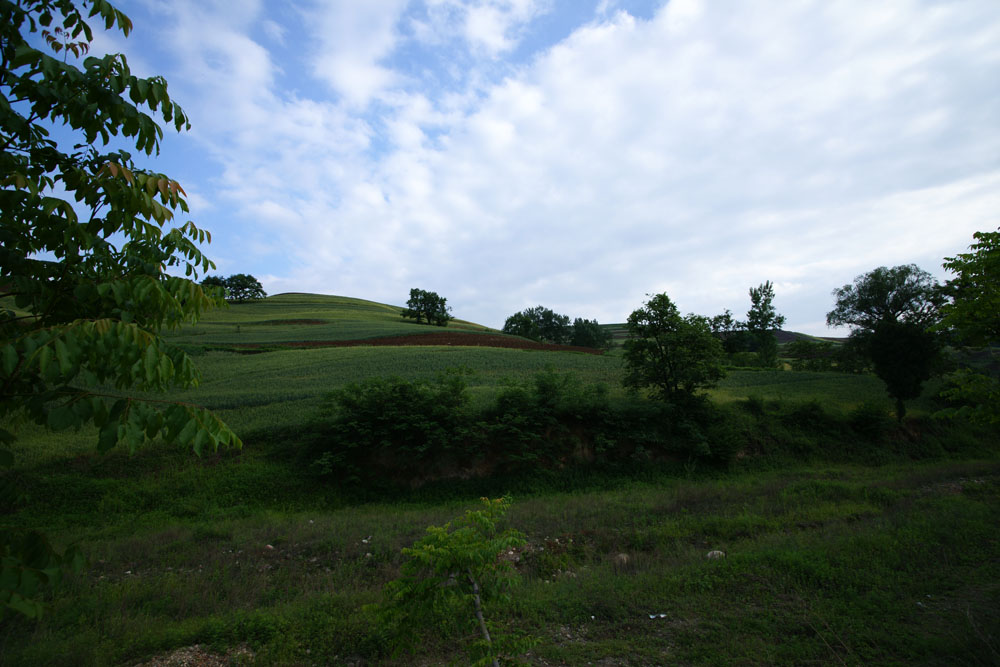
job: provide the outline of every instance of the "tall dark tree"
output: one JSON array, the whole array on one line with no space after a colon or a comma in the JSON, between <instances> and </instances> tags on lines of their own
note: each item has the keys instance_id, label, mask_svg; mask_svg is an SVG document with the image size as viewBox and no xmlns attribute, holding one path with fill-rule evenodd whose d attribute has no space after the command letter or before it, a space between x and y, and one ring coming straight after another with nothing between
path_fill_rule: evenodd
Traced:
<instances>
[{"instance_id":1,"label":"tall dark tree","mask_svg":"<svg viewBox=\"0 0 1000 667\"><path fill-rule=\"evenodd\" d=\"M888 394L895 399L897 419L901 421L906 414L905 401L920 397L923 383L932 376L940 351L939 338L917 324L889 319L877 323L873 331L866 333L866 349L876 374L886 385Z\"/></svg>"},{"instance_id":2,"label":"tall dark tree","mask_svg":"<svg viewBox=\"0 0 1000 667\"><path fill-rule=\"evenodd\" d=\"M418 323L425 323L445 327L452 317L450 313L451 308L446 305L446 298L440 296L434 292L413 288L410 292L410 297L407 302L407 308L402 311L402 317L413 319Z\"/></svg>"},{"instance_id":3,"label":"tall dark tree","mask_svg":"<svg viewBox=\"0 0 1000 667\"><path fill-rule=\"evenodd\" d=\"M776 332L784 325L785 317L777 313L773 301L775 296L773 286L769 280L755 288L750 288L749 293L751 301L751 307L747 313L746 329L755 343L759 365L766 367L773 367L777 365L777 343Z\"/></svg>"},{"instance_id":4,"label":"tall dark tree","mask_svg":"<svg viewBox=\"0 0 1000 667\"><path fill-rule=\"evenodd\" d=\"M911 264L889 268L881 267L857 277L853 283L834 290L835 308L826 315L829 326L851 326L852 344L870 360L878 377L883 380L890 396L896 400L897 418L901 421L905 413L905 400L919 396L921 386L931 375L942 350L937 334L930 329L940 320L940 307L944 300L940 287L928 273Z\"/></svg>"},{"instance_id":5,"label":"tall dark tree","mask_svg":"<svg viewBox=\"0 0 1000 667\"><path fill-rule=\"evenodd\" d=\"M698 389L713 387L724 374L721 364L723 353L721 343L713 333L707 318L691 314L682 317L676 306L666 294L661 293L651 297L645 304L630 315L627 322L629 337L625 344L625 358L626 373L623 383L628 388L650 388L663 400L676 403L690 400Z\"/></svg>"}]
</instances>

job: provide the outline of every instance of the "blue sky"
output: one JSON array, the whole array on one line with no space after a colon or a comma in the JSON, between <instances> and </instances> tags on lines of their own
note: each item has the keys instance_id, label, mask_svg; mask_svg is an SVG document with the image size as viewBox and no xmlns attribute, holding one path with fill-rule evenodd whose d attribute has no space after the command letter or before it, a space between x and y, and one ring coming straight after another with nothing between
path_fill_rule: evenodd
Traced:
<instances>
[{"instance_id":1,"label":"blue sky","mask_svg":"<svg viewBox=\"0 0 1000 667\"><path fill-rule=\"evenodd\" d=\"M135 23L133 35L99 34L96 51L124 51L137 74L166 76L172 94L191 116L192 131L167 137L153 166L180 181L191 196L191 219L214 234L207 252L223 275L246 272L259 277L268 292L309 291L403 304L413 286L447 296L455 316L499 327L508 315L538 303L570 316L620 323L650 294L666 291L684 312L714 315L728 308L740 317L749 306L747 288L771 279L788 328L823 335L833 289L876 266L915 263L943 279L942 258L965 250L975 231L1000 227L1000 4L993 0L844 2L537 0L124 0L117 4Z\"/></svg>"}]
</instances>

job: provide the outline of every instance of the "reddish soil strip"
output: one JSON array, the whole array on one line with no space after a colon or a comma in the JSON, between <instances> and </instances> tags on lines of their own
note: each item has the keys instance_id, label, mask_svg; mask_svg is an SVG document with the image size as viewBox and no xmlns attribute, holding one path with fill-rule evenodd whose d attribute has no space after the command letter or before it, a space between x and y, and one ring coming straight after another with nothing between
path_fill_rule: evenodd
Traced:
<instances>
[{"instance_id":1,"label":"reddish soil strip","mask_svg":"<svg viewBox=\"0 0 1000 667\"><path fill-rule=\"evenodd\" d=\"M604 354L602 350L585 347L540 343L508 336L482 334L440 333L438 334L420 334L355 340L333 341L295 341L260 344L248 343L234 344L233 347L246 349L279 347L287 348L374 346L471 346L556 351L572 351L599 355Z\"/></svg>"}]
</instances>

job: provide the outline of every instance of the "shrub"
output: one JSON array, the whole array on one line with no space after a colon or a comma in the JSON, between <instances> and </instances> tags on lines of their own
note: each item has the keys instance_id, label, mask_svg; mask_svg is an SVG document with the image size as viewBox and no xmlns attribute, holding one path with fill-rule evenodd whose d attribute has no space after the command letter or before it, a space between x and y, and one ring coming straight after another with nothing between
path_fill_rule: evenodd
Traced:
<instances>
[{"instance_id":1,"label":"shrub","mask_svg":"<svg viewBox=\"0 0 1000 667\"><path fill-rule=\"evenodd\" d=\"M854 433L871 442L879 441L887 435L893 427L893 423L884 406L866 401L854 408L849 414L849 424Z\"/></svg>"},{"instance_id":2,"label":"shrub","mask_svg":"<svg viewBox=\"0 0 1000 667\"><path fill-rule=\"evenodd\" d=\"M467 410L468 400L465 380L453 371L438 377L436 381L407 381L397 377L369 379L361 383L351 383L328 395L316 462L321 472L328 473L338 471L354 477L368 476L372 473L395 473L405 470L412 472L469 455L467 451L457 451L469 433L470 417Z\"/></svg>"}]
</instances>

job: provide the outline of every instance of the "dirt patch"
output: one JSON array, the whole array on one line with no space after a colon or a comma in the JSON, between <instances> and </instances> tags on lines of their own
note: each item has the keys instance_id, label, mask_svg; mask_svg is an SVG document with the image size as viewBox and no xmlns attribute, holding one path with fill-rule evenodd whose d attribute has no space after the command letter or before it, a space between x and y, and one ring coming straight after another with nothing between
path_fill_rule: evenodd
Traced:
<instances>
[{"instance_id":1,"label":"dirt patch","mask_svg":"<svg viewBox=\"0 0 1000 667\"><path fill-rule=\"evenodd\" d=\"M503 335L451 333L419 334L344 341L295 341L261 344L250 343L234 344L234 348L248 349L277 347L286 348L341 347L364 346L466 346L555 351L568 351L602 355L604 350L585 347L541 343Z\"/></svg>"}]
</instances>

